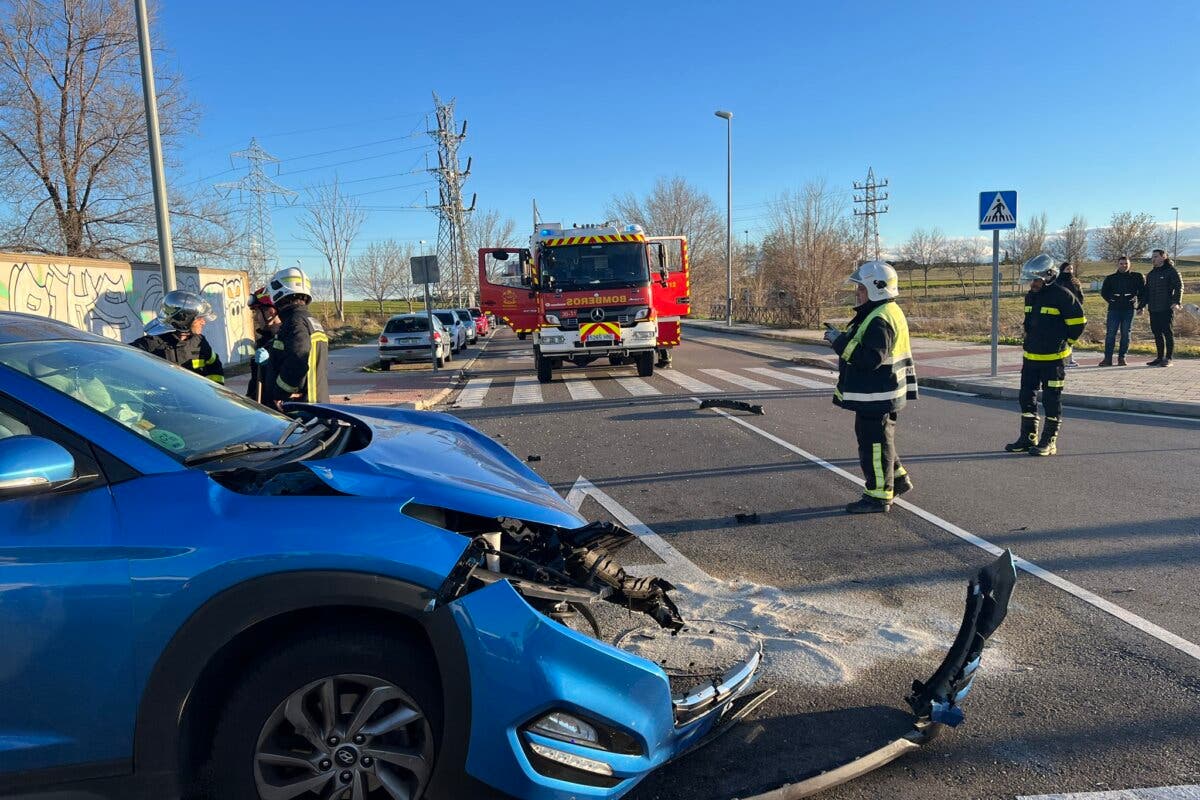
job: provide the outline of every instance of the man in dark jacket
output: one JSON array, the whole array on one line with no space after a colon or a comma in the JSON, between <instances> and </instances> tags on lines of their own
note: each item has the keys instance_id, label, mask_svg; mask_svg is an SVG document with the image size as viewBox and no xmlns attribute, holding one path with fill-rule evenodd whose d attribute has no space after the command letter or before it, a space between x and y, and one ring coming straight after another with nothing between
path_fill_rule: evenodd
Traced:
<instances>
[{"instance_id":1,"label":"man in dark jacket","mask_svg":"<svg viewBox=\"0 0 1200 800\"><path fill-rule=\"evenodd\" d=\"M1173 328L1174 314L1182 308L1182 282L1181 275L1162 249L1154 249L1152 255L1153 268L1146 277L1144 288L1139 298L1139 309L1148 308L1152 333L1155 337L1157 356L1154 360L1147 362L1148 366L1170 367L1172 363L1174 344Z\"/></svg>"},{"instance_id":2,"label":"man in dark jacket","mask_svg":"<svg viewBox=\"0 0 1200 800\"><path fill-rule=\"evenodd\" d=\"M222 385L225 381L222 363L203 334L204 324L216 318L209 303L197 294L176 289L164 296L157 318L146 327L145 335L130 343L134 346Z\"/></svg>"},{"instance_id":3,"label":"man in dark jacket","mask_svg":"<svg viewBox=\"0 0 1200 800\"><path fill-rule=\"evenodd\" d=\"M328 380L328 338L321 325L310 316L307 306L311 299L311 283L300 269L294 267L278 271L267 285L280 321L280 326L269 348L269 356L263 376L263 404L281 410L284 402L294 400L315 403L329 403Z\"/></svg>"},{"instance_id":4,"label":"man in dark jacket","mask_svg":"<svg viewBox=\"0 0 1200 800\"><path fill-rule=\"evenodd\" d=\"M265 364L269 357L269 347L279 327L280 322L268 289L264 286L254 292L249 304L255 336L255 352L250 361L250 375L246 396L258 402L262 402L262 384L259 373L265 373Z\"/></svg>"},{"instance_id":5,"label":"man in dark jacket","mask_svg":"<svg viewBox=\"0 0 1200 800\"><path fill-rule=\"evenodd\" d=\"M1042 254L1028 261L1022 269L1023 277L1031 281L1030 291L1025 298L1023 357L1019 397L1021 412L1021 428L1018 440L1005 446L1007 452L1023 452L1039 456L1054 455L1061 422L1061 396L1065 383L1065 365L1074 344L1082 333L1086 322L1081 303L1075 295L1057 283L1058 269L1048 255ZM1040 387L1045 411L1045 424L1039 441L1037 395Z\"/></svg>"},{"instance_id":6,"label":"man in dark jacket","mask_svg":"<svg viewBox=\"0 0 1200 800\"><path fill-rule=\"evenodd\" d=\"M1112 358L1118 332L1121 336L1118 354L1118 366L1125 366L1135 305L1145 286L1145 280L1141 273L1131 271L1129 257L1122 254L1117 261L1117 271L1104 278L1100 294L1108 304L1106 323L1105 356L1098 366L1113 366Z\"/></svg>"},{"instance_id":7,"label":"man in dark jacket","mask_svg":"<svg viewBox=\"0 0 1200 800\"><path fill-rule=\"evenodd\" d=\"M825 338L839 355L839 377L832 402L855 413L855 429L861 466L865 480L863 497L845 507L849 513L876 513L889 511L894 496L909 492L914 486L896 451L894 433L898 411L905 407L907 400L917 398L917 384L906 318L895 301L898 294L898 275L891 266L881 261L871 261L861 265L849 279L856 285L855 315L846 331L828 330Z\"/></svg>"}]
</instances>

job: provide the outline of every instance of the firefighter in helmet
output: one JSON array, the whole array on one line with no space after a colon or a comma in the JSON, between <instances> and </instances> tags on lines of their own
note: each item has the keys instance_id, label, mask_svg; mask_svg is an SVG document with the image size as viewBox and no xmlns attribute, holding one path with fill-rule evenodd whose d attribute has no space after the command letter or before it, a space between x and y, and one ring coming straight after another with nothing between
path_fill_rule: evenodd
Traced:
<instances>
[{"instance_id":1,"label":"firefighter in helmet","mask_svg":"<svg viewBox=\"0 0 1200 800\"><path fill-rule=\"evenodd\" d=\"M1061 422L1061 395L1065 385L1066 363L1071 355L1072 347L1083 331L1086 321L1081 302L1072 292L1058 283L1059 271L1050 255L1042 254L1029 260L1022 268L1022 277L1030 282L1030 290L1025 297L1023 356L1019 397L1021 413L1021 428L1017 440L1004 446L1007 452L1023 452L1038 456L1055 455ZM1037 394L1040 387L1046 419L1039 438Z\"/></svg>"},{"instance_id":2,"label":"firefighter in helmet","mask_svg":"<svg viewBox=\"0 0 1200 800\"><path fill-rule=\"evenodd\" d=\"M211 304L195 293L181 290L167 292L162 301L156 319L146 326L144 335L130 344L136 347L223 385L225 381L222 363L203 334L206 323L215 319Z\"/></svg>"},{"instance_id":3,"label":"firefighter in helmet","mask_svg":"<svg viewBox=\"0 0 1200 800\"><path fill-rule=\"evenodd\" d=\"M848 513L876 513L889 511L894 497L911 490L913 484L896 451L894 433L898 413L909 399L917 398L917 384L906 317L896 302L898 295L898 276L893 267L882 261L869 261L861 265L849 278L856 291L855 315L844 333L831 327L824 336L839 356L839 375L833 403L855 413L855 429L861 466L865 479L864 496L846 506Z\"/></svg>"},{"instance_id":4,"label":"firefighter in helmet","mask_svg":"<svg viewBox=\"0 0 1200 800\"><path fill-rule=\"evenodd\" d=\"M268 359L262 375L263 387L263 404L282 410L282 404L289 400L323 403L329 401L328 382L328 337L320 323L311 317L308 307L312 296L311 282L300 268L292 267L276 272L267 284L270 299L278 315L280 324L268 348Z\"/></svg>"},{"instance_id":5,"label":"firefighter in helmet","mask_svg":"<svg viewBox=\"0 0 1200 800\"><path fill-rule=\"evenodd\" d=\"M266 285L254 292L248 304L251 311L255 340L255 352L250 361L250 376L247 392L249 398L262 402L262 388L261 375L265 370L265 364L269 357L269 347L280 325L279 318Z\"/></svg>"}]
</instances>

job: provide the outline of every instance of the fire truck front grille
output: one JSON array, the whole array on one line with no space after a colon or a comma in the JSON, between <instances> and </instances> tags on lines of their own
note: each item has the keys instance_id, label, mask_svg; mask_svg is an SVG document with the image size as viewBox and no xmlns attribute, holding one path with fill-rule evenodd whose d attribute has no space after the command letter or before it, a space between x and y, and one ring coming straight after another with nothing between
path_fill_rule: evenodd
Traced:
<instances>
[{"instance_id":1,"label":"fire truck front grille","mask_svg":"<svg viewBox=\"0 0 1200 800\"><path fill-rule=\"evenodd\" d=\"M636 308L627 307L615 307L611 308L604 308L606 321L618 321L621 327L634 327L637 323L635 319ZM589 315L591 309L580 309L578 318L561 318L560 330L577 330L581 322L591 322Z\"/></svg>"}]
</instances>

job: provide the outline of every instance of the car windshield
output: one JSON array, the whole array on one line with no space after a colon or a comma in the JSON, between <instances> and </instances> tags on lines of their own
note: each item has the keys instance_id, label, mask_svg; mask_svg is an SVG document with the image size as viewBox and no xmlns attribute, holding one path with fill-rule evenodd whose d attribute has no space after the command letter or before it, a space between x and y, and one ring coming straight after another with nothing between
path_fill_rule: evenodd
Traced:
<instances>
[{"instance_id":1,"label":"car windshield","mask_svg":"<svg viewBox=\"0 0 1200 800\"><path fill-rule=\"evenodd\" d=\"M6 367L29 376L116 421L181 461L190 456L240 442L276 442L290 425L291 419L267 409L220 385L135 348L120 344L84 341L41 341L0 344L0 372Z\"/></svg>"},{"instance_id":2,"label":"car windshield","mask_svg":"<svg viewBox=\"0 0 1200 800\"><path fill-rule=\"evenodd\" d=\"M468 310L472 316L477 318L482 316L482 312L480 308L473 307Z\"/></svg>"},{"instance_id":3,"label":"car windshield","mask_svg":"<svg viewBox=\"0 0 1200 800\"><path fill-rule=\"evenodd\" d=\"M646 285L649 279L644 243L610 243L604 244L545 247L541 250L540 264L543 288L565 291L601 288L613 288Z\"/></svg>"},{"instance_id":4,"label":"car windshield","mask_svg":"<svg viewBox=\"0 0 1200 800\"><path fill-rule=\"evenodd\" d=\"M429 330L428 319L424 317L402 317L389 320L385 329L385 333L404 333L425 332Z\"/></svg>"},{"instance_id":5,"label":"car windshield","mask_svg":"<svg viewBox=\"0 0 1200 800\"><path fill-rule=\"evenodd\" d=\"M465 323L472 323L473 319L469 311L463 309L459 309L455 312L459 319Z\"/></svg>"}]
</instances>

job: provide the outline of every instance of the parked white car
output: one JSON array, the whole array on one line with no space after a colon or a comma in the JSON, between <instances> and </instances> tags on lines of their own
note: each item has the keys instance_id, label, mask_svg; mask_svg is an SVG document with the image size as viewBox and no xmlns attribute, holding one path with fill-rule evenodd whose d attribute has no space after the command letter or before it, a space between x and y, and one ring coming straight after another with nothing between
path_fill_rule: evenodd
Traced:
<instances>
[{"instance_id":1,"label":"parked white car","mask_svg":"<svg viewBox=\"0 0 1200 800\"><path fill-rule=\"evenodd\" d=\"M433 315L440 320L450 334L452 345L452 352L458 352L468 346L468 333L467 328L454 310L446 309L433 310Z\"/></svg>"},{"instance_id":2,"label":"parked white car","mask_svg":"<svg viewBox=\"0 0 1200 800\"><path fill-rule=\"evenodd\" d=\"M429 322L425 313L410 313L392 316L388 321L379 338L379 358L381 367L388 370L393 362L417 361L429 361L431 352ZM433 318L433 335L437 356L436 365L440 367L452 360L454 349L452 335L435 314Z\"/></svg>"}]
</instances>

